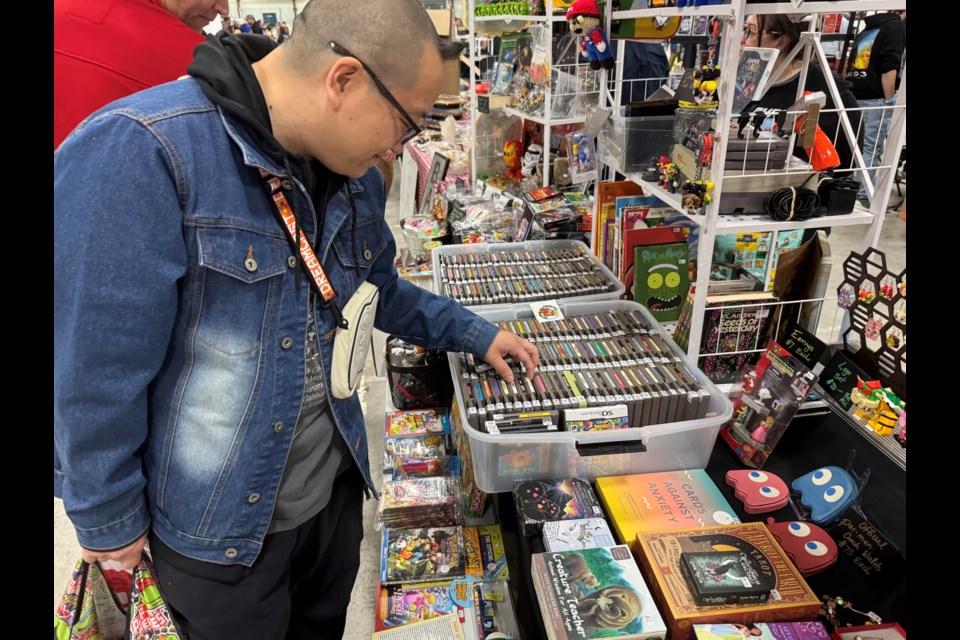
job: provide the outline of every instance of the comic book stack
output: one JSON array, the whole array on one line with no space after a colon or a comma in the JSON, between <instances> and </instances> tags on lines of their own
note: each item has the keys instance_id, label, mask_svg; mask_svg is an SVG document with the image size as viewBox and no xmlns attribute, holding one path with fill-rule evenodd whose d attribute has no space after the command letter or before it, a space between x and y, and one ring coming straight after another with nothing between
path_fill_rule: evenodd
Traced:
<instances>
[{"instance_id":1,"label":"comic book stack","mask_svg":"<svg viewBox=\"0 0 960 640\"><path fill-rule=\"evenodd\" d=\"M507 383L489 366L468 354L460 354L458 380L468 421L474 429L491 433L542 431L563 428L583 430L583 416L577 413L577 409L623 405L626 409L627 422L616 421L615 426L638 427L704 418L710 393L701 385L681 358L674 353L658 326L652 326L637 309L620 309L580 315L568 315L561 320L541 322L535 319L496 321L501 329L518 334L535 344L540 352L539 366L532 381L526 378L519 363L510 363L516 375L513 383ZM603 423L590 428L614 428L614 424Z\"/></svg>"},{"instance_id":2,"label":"comic book stack","mask_svg":"<svg viewBox=\"0 0 960 640\"><path fill-rule=\"evenodd\" d=\"M524 250L508 245L486 245L483 252L457 253L439 252L439 269L435 270L435 281L439 280L439 292L466 305L504 304L610 293L613 298L622 290L622 285L599 262L582 243L564 243L563 247Z\"/></svg>"}]
</instances>

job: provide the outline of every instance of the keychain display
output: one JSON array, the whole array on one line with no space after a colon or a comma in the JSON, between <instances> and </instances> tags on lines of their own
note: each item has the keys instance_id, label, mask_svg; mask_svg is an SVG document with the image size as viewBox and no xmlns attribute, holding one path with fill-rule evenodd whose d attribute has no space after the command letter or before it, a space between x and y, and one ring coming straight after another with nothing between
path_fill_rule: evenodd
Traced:
<instances>
[{"instance_id":1,"label":"keychain display","mask_svg":"<svg viewBox=\"0 0 960 640\"><path fill-rule=\"evenodd\" d=\"M594 140L582 129L566 135L567 146L569 154L569 173L572 183L582 183L597 178L597 158Z\"/></svg>"}]
</instances>

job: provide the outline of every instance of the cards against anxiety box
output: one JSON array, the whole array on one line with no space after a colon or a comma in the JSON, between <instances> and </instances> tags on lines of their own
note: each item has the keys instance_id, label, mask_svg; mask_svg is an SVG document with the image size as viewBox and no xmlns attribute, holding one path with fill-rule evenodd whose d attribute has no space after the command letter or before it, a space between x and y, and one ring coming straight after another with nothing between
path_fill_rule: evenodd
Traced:
<instances>
[{"instance_id":1,"label":"cards against anxiety box","mask_svg":"<svg viewBox=\"0 0 960 640\"><path fill-rule=\"evenodd\" d=\"M609 521L619 541L625 544L633 544L637 533L643 531L662 531L740 523L735 512L707 473L701 469L695 469L597 478L596 483L597 494L610 517Z\"/></svg>"},{"instance_id":2,"label":"cards against anxiety box","mask_svg":"<svg viewBox=\"0 0 960 640\"><path fill-rule=\"evenodd\" d=\"M634 551L673 638L690 638L693 624L774 622L785 621L811 621L815 619L821 603L763 523L747 523L680 531L637 533ZM762 604L730 604L703 606L697 605L684 578L681 567L681 553L703 551L737 551L749 554L756 563L761 574L772 581L773 586L768 601Z\"/></svg>"},{"instance_id":3,"label":"cards against anxiety box","mask_svg":"<svg viewBox=\"0 0 960 640\"><path fill-rule=\"evenodd\" d=\"M636 640L664 640L666 628L649 590L627 545L534 554L531 561L531 572L548 637L552 640L590 639L615 637Z\"/></svg>"}]
</instances>

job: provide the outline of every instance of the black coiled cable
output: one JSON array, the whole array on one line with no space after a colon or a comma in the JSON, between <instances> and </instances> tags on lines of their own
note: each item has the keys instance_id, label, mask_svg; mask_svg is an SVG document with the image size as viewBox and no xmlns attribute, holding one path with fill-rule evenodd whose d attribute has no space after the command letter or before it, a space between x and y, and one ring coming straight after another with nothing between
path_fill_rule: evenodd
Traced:
<instances>
[{"instance_id":1,"label":"black coiled cable","mask_svg":"<svg viewBox=\"0 0 960 640\"><path fill-rule=\"evenodd\" d=\"M820 214L820 198L816 192L803 187L794 188L789 187L780 189L772 193L765 199L763 207L764 213L773 219L779 221L804 221Z\"/></svg>"}]
</instances>

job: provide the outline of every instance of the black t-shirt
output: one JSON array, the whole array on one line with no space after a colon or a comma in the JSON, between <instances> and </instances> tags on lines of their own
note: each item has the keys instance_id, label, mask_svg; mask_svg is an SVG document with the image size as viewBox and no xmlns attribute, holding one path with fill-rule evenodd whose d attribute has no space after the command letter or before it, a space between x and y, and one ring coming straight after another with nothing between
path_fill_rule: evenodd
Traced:
<instances>
[{"instance_id":1,"label":"black t-shirt","mask_svg":"<svg viewBox=\"0 0 960 640\"><path fill-rule=\"evenodd\" d=\"M831 141L835 141L835 146L841 161L840 168L849 168L852 162L853 153L840 126L840 116L834 112L821 112L819 126ZM770 86L759 104L761 108L787 109L795 103L800 75L799 73L783 83ZM811 64L808 69L805 90L812 92L823 91L826 96L825 110L839 108L834 102L822 69L819 65ZM843 108L855 109L859 107L857 99L852 92L850 83L835 74L832 74L838 88ZM859 131L860 111L849 111L848 115L854 133ZM795 156L807 160L806 152L798 146L795 150Z\"/></svg>"},{"instance_id":2,"label":"black t-shirt","mask_svg":"<svg viewBox=\"0 0 960 640\"><path fill-rule=\"evenodd\" d=\"M901 68L905 42L905 24L897 14L878 14L867 18L864 29L856 38L851 56L847 79L851 82L853 94L860 100L882 99L886 97L883 92L881 77L884 73Z\"/></svg>"}]
</instances>

